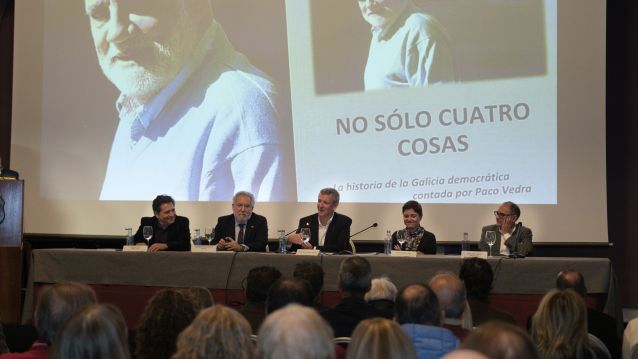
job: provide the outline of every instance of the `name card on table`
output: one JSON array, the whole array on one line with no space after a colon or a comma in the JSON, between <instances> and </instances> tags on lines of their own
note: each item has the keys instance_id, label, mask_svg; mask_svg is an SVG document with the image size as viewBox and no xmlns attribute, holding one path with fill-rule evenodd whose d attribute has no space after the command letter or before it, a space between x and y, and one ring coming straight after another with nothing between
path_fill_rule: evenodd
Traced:
<instances>
[{"instance_id":1,"label":"name card on table","mask_svg":"<svg viewBox=\"0 0 638 359\"><path fill-rule=\"evenodd\" d=\"M461 254L461 258L478 258L487 259L487 252L483 251L462 251Z\"/></svg>"},{"instance_id":2,"label":"name card on table","mask_svg":"<svg viewBox=\"0 0 638 359\"><path fill-rule=\"evenodd\" d=\"M191 248L191 252L208 253L213 253L217 252L217 246L215 245L193 245Z\"/></svg>"},{"instance_id":3,"label":"name card on table","mask_svg":"<svg viewBox=\"0 0 638 359\"><path fill-rule=\"evenodd\" d=\"M392 250L390 255L394 257L417 257L418 252L416 251L402 251Z\"/></svg>"},{"instance_id":4,"label":"name card on table","mask_svg":"<svg viewBox=\"0 0 638 359\"><path fill-rule=\"evenodd\" d=\"M148 249L149 248L145 245L124 245L122 249L123 252L146 252Z\"/></svg>"},{"instance_id":5,"label":"name card on table","mask_svg":"<svg viewBox=\"0 0 638 359\"><path fill-rule=\"evenodd\" d=\"M311 256L317 256L320 254L320 250L316 249L299 249L296 251L296 255Z\"/></svg>"}]
</instances>

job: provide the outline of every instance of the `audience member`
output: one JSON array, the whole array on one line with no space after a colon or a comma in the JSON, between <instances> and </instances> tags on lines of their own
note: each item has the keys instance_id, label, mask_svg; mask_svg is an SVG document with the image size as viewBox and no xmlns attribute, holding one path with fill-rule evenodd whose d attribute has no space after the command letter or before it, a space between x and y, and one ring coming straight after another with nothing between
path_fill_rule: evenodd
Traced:
<instances>
[{"instance_id":1,"label":"audience member","mask_svg":"<svg viewBox=\"0 0 638 359\"><path fill-rule=\"evenodd\" d=\"M416 349L404 330L394 321L384 318L372 318L361 321L354 330L351 343L348 347L347 354L347 359L417 359Z\"/></svg>"},{"instance_id":2,"label":"audience member","mask_svg":"<svg viewBox=\"0 0 638 359\"><path fill-rule=\"evenodd\" d=\"M177 350L172 359L210 359L214 358L225 359L253 359L254 346L250 339L251 333L251 327L244 317L236 311L222 305L217 305L201 311L191 324L179 335L177 342Z\"/></svg>"},{"instance_id":3,"label":"audience member","mask_svg":"<svg viewBox=\"0 0 638 359\"><path fill-rule=\"evenodd\" d=\"M570 289L562 291L553 288L542 299L537 310L533 316L531 331L532 338L536 344L541 357L553 359L582 358L605 358L604 353L598 353L590 344L588 334L585 303L582 297Z\"/></svg>"},{"instance_id":4,"label":"audience member","mask_svg":"<svg viewBox=\"0 0 638 359\"><path fill-rule=\"evenodd\" d=\"M493 276L493 272L491 266L485 259L477 258L468 258L463 261L459 275L460 279L464 282L467 292L467 300L471 310L474 326L479 326L490 321L497 320L507 322L512 324L516 324L515 320L512 315L503 311L497 309L490 305L489 294L492 288Z\"/></svg>"},{"instance_id":5,"label":"audience member","mask_svg":"<svg viewBox=\"0 0 638 359\"><path fill-rule=\"evenodd\" d=\"M96 304L84 308L77 312L66 322L53 346L50 359L126 359L130 357L128 346L127 329L123 316L117 307L109 304Z\"/></svg>"},{"instance_id":6,"label":"audience member","mask_svg":"<svg viewBox=\"0 0 638 359\"><path fill-rule=\"evenodd\" d=\"M322 312L323 317L328 321L337 337L350 337L355 327L362 320L375 316L374 308L367 303L364 299L365 293L369 291L371 286L371 267L369 262L365 258L361 257L353 256L342 261L338 276L338 289L341 295L341 301L332 309Z\"/></svg>"},{"instance_id":7,"label":"audience member","mask_svg":"<svg viewBox=\"0 0 638 359\"><path fill-rule=\"evenodd\" d=\"M168 359L173 355L176 349L176 339L180 332L190 324L197 314L199 308L190 295L184 295L181 290L168 288L160 290L153 295L148 302L140 319L136 334L135 355L136 359Z\"/></svg>"},{"instance_id":8,"label":"audience member","mask_svg":"<svg viewBox=\"0 0 638 359\"><path fill-rule=\"evenodd\" d=\"M59 331L61 330L66 320L78 310L87 305L93 304L97 303L96 295L92 288L84 284L72 282L66 283L59 283L45 288L40 295L35 312L35 323L38 333L38 340L36 340L28 351L21 353L12 353L0 355L1 359L43 359L48 358L51 347L55 340Z\"/></svg>"},{"instance_id":9,"label":"audience member","mask_svg":"<svg viewBox=\"0 0 638 359\"><path fill-rule=\"evenodd\" d=\"M214 305L214 300L212 295L208 288L203 287L199 286L189 287L185 292L192 296L195 302L199 306L200 310L205 309Z\"/></svg>"},{"instance_id":10,"label":"audience member","mask_svg":"<svg viewBox=\"0 0 638 359\"><path fill-rule=\"evenodd\" d=\"M434 276L430 281L429 285L435 293L439 301L440 306L444 309L445 314L444 323L444 327L451 330L462 342L467 336L470 331L463 327L462 317L467 306L466 295L466 289L464 283L455 275L451 273L441 273Z\"/></svg>"},{"instance_id":11,"label":"audience member","mask_svg":"<svg viewBox=\"0 0 638 359\"><path fill-rule=\"evenodd\" d=\"M251 269L248 273L246 280L245 297L246 295L246 303L239 311L246 319L250 323L252 330L252 334L257 332L266 315L266 302L269 289L282 275L280 271L273 267L269 266L260 266Z\"/></svg>"},{"instance_id":12,"label":"audience member","mask_svg":"<svg viewBox=\"0 0 638 359\"><path fill-rule=\"evenodd\" d=\"M323 269L319 263L315 262L308 261L304 261L296 264L293 273L293 277L307 280L311 285L313 289L314 298L314 305L316 309L320 311L327 309L320 302L320 296L322 291L324 280L324 273Z\"/></svg>"},{"instance_id":13,"label":"audience member","mask_svg":"<svg viewBox=\"0 0 638 359\"><path fill-rule=\"evenodd\" d=\"M396 310L396 321L401 325L411 339L415 346L419 359L434 358L439 358L458 347L459 341L457 337L448 329L441 327L443 320L443 311L440 306L436 295L432 289L427 285L421 284L414 284L405 288L398 294L395 306Z\"/></svg>"},{"instance_id":14,"label":"audience member","mask_svg":"<svg viewBox=\"0 0 638 359\"><path fill-rule=\"evenodd\" d=\"M621 350L621 339L618 334L617 326L614 318L597 310L591 308L587 308L587 316L588 332L600 339L608 349L613 358L620 358ZM580 272L572 270L560 272L556 280L556 288L563 290L568 289L572 289L584 299L586 298L587 290L584 277Z\"/></svg>"},{"instance_id":15,"label":"audience member","mask_svg":"<svg viewBox=\"0 0 638 359\"><path fill-rule=\"evenodd\" d=\"M365 294L364 298L368 304L372 306L378 312L380 316L390 319L394 319L394 311L395 301L398 290L396 286L392 283L388 277L383 276L379 278L372 279L370 290Z\"/></svg>"},{"instance_id":16,"label":"audience member","mask_svg":"<svg viewBox=\"0 0 638 359\"><path fill-rule=\"evenodd\" d=\"M492 359L539 359L539 355L535 345L529 336L525 331L514 325L500 321L494 321L483 325L473 330L467 338L461 345L461 348L466 349L474 350L483 354Z\"/></svg>"},{"instance_id":17,"label":"audience member","mask_svg":"<svg viewBox=\"0 0 638 359\"><path fill-rule=\"evenodd\" d=\"M335 359L335 348L333 342L333 333L331 329L314 309L295 304L291 304L274 312L268 316L259 330L258 343L258 351L260 359L286 359L290 358L309 359Z\"/></svg>"},{"instance_id":18,"label":"audience member","mask_svg":"<svg viewBox=\"0 0 638 359\"><path fill-rule=\"evenodd\" d=\"M461 349L457 349L442 357L442 359L491 359L483 354L473 350Z\"/></svg>"},{"instance_id":19,"label":"audience member","mask_svg":"<svg viewBox=\"0 0 638 359\"><path fill-rule=\"evenodd\" d=\"M622 359L633 359L638 357L638 317L630 320L627 324L623 334L622 351Z\"/></svg>"},{"instance_id":20,"label":"audience member","mask_svg":"<svg viewBox=\"0 0 638 359\"><path fill-rule=\"evenodd\" d=\"M6 338L4 332L2 324L0 322L0 354L4 354L9 352L9 349L6 342ZM0 160L1 161L1 157Z\"/></svg>"},{"instance_id":21,"label":"audience member","mask_svg":"<svg viewBox=\"0 0 638 359\"><path fill-rule=\"evenodd\" d=\"M271 313L291 303L295 303L306 306L312 307L314 302L313 290L309 282L303 279L297 278L281 278L272 285L268 293L266 304L266 313Z\"/></svg>"}]
</instances>

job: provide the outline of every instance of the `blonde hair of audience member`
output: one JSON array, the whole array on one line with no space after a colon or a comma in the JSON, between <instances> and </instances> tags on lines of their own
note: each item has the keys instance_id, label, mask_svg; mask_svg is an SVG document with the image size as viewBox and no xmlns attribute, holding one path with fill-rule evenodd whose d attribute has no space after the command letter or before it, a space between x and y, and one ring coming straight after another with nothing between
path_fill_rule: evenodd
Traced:
<instances>
[{"instance_id":1,"label":"blonde hair of audience member","mask_svg":"<svg viewBox=\"0 0 638 359\"><path fill-rule=\"evenodd\" d=\"M214 299L211 293L207 288L199 286L189 287L189 288L185 289L185 292L192 296L194 300L198 305L200 309L205 309L214 305Z\"/></svg>"},{"instance_id":2,"label":"blonde hair of audience member","mask_svg":"<svg viewBox=\"0 0 638 359\"><path fill-rule=\"evenodd\" d=\"M467 349L479 352L487 356L492 359L538 359L539 355L534 343L528 334L522 329L512 324L500 321L492 321L484 324L473 330L461 345L461 349Z\"/></svg>"},{"instance_id":3,"label":"blonde hair of audience member","mask_svg":"<svg viewBox=\"0 0 638 359\"><path fill-rule=\"evenodd\" d=\"M200 359L209 358L250 359L254 357L254 346L250 338L252 331L250 325L244 317L235 310L222 305L217 305L202 310L194 320L179 336L177 342L177 350L172 359Z\"/></svg>"},{"instance_id":4,"label":"blonde hair of audience member","mask_svg":"<svg viewBox=\"0 0 638 359\"><path fill-rule=\"evenodd\" d=\"M457 349L442 357L442 359L491 359L478 351L463 349Z\"/></svg>"},{"instance_id":5,"label":"blonde hair of audience member","mask_svg":"<svg viewBox=\"0 0 638 359\"><path fill-rule=\"evenodd\" d=\"M261 359L285 359L289 358L306 359L335 359L335 347L333 341L333 331L325 321L314 309L297 304L290 304L285 307L277 310L267 317L259 330L258 343L258 351Z\"/></svg>"},{"instance_id":6,"label":"blonde hair of audience member","mask_svg":"<svg viewBox=\"0 0 638 359\"><path fill-rule=\"evenodd\" d=\"M381 299L390 300L394 303L398 291L397 287L393 284L387 276L383 276L381 277L372 279L371 283L371 287L369 291L365 294L364 298L366 301L379 300Z\"/></svg>"},{"instance_id":7,"label":"blonde hair of audience member","mask_svg":"<svg viewBox=\"0 0 638 359\"><path fill-rule=\"evenodd\" d=\"M355 329L352 336L352 340L348 347L347 354L347 359L389 359L393 358L404 359L417 359L417 354L414 345L404 330L395 322L391 320L383 318L373 318L361 321Z\"/></svg>"},{"instance_id":8,"label":"blonde hair of audience member","mask_svg":"<svg viewBox=\"0 0 638 359\"><path fill-rule=\"evenodd\" d=\"M49 359L129 359L127 332L127 328L121 313L115 306L108 304L95 304L83 308L70 317L59 334L54 344Z\"/></svg>"},{"instance_id":9,"label":"blonde hair of audience member","mask_svg":"<svg viewBox=\"0 0 638 359\"><path fill-rule=\"evenodd\" d=\"M594 358L595 355L589 344L586 306L583 298L571 289L563 291L552 289L542 299L537 310L532 319L531 335L533 340L536 344L541 357L551 359L574 358Z\"/></svg>"}]
</instances>

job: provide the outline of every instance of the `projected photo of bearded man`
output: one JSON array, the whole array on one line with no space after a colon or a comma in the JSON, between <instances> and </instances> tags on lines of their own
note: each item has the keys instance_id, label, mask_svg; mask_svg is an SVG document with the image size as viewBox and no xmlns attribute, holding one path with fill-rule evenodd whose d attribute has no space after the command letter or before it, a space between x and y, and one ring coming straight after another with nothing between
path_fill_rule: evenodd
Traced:
<instances>
[{"instance_id":1,"label":"projected photo of bearded man","mask_svg":"<svg viewBox=\"0 0 638 359\"><path fill-rule=\"evenodd\" d=\"M370 24L372 35L369 52L364 74L365 91L370 90L399 87L416 87L455 81L456 77L452 52L448 37L440 23L432 16L423 12L412 0L357 0L364 20Z\"/></svg>"},{"instance_id":2,"label":"projected photo of bearded man","mask_svg":"<svg viewBox=\"0 0 638 359\"><path fill-rule=\"evenodd\" d=\"M225 200L240 190L251 191L260 200L290 200L286 180L292 176L285 173L279 134L274 85L267 76L251 64L245 56L234 49L221 26L214 18L210 0L85 0L85 10L88 17L100 68L106 77L121 93L116 103L119 119L100 196L100 200L140 200L151 198L158 192L171 192L178 200Z\"/></svg>"}]
</instances>

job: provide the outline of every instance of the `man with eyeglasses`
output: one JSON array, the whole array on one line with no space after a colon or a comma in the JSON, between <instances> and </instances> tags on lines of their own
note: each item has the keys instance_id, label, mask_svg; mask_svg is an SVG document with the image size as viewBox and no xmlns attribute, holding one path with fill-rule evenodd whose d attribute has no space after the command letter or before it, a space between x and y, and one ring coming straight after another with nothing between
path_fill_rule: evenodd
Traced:
<instances>
[{"instance_id":1,"label":"man with eyeglasses","mask_svg":"<svg viewBox=\"0 0 638 359\"><path fill-rule=\"evenodd\" d=\"M233 213L229 215L218 218L218 222L214 230L214 236L212 244L217 244L217 250L241 252L250 251L262 252L266 250L268 239L268 235L267 222L266 218L253 212L255 202L255 198L252 193L244 191L240 191L233 196L232 207Z\"/></svg>"},{"instance_id":2,"label":"man with eyeglasses","mask_svg":"<svg viewBox=\"0 0 638 359\"><path fill-rule=\"evenodd\" d=\"M501 255L526 256L533 250L532 239L532 233L531 229L522 225L522 221L517 223L521 213L519 206L512 202L503 202L494 214L496 219L496 224L485 226L482 229L479 245L480 250L489 251L489 247L486 241L486 232L490 231L494 231L496 235L496 241L493 246L498 250L495 252Z\"/></svg>"}]
</instances>

